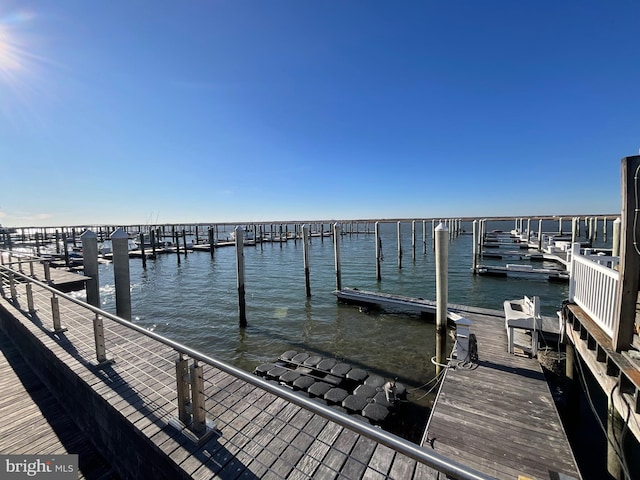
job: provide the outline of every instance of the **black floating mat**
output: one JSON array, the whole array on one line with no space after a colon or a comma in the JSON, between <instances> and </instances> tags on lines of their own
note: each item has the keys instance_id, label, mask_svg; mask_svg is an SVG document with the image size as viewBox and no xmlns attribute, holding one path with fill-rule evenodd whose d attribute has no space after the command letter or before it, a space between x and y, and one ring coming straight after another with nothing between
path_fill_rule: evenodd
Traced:
<instances>
[{"instance_id":1,"label":"black floating mat","mask_svg":"<svg viewBox=\"0 0 640 480\"><path fill-rule=\"evenodd\" d=\"M336 359L328 358L327 359L323 359L316 367L317 369L325 371L330 371L337 363Z\"/></svg>"},{"instance_id":2,"label":"black floating mat","mask_svg":"<svg viewBox=\"0 0 640 480\"><path fill-rule=\"evenodd\" d=\"M378 390L374 387L370 385L364 384L359 386L354 390L354 394L361 396L365 398L373 398L378 392Z\"/></svg>"},{"instance_id":3,"label":"black floating mat","mask_svg":"<svg viewBox=\"0 0 640 480\"><path fill-rule=\"evenodd\" d=\"M307 390L311 396L319 397L323 397L333 386L328 383L320 381L321 382L316 382L307 389Z\"/></svg>"},{"instance_id":4,"label":"black floating mat","mask_svg":"<svg viewBox=\"0 0 640 480\"><path fill-rule=\"evenodd\" d=\"M381 388L386 382L386 380L382 377L378 375L369 375L364 382L364 384L372 386L378 388L379 386L381 390Z\"/></svg>"},{"instance_id":5,"label":"black floating mat","mask_svg":"<svg viewBox=\"0 0 640 480\"><path fill-rule=\"evenodd\" d=\"M332 388L325 393L324 398L331 404L340 404L349 394L347 391L341 388Z\"/></svg>"},{"instance_id":6,"label":"black floating mat","mask_svg":"<svg viewBox=\"0 0 640 480\"><path fill-rule=\"evenodd\" d=\"M311 367L316 367L318 363L322 362L322 357L317 355L312 355L307 358L307 359L303 361L303 365Z\"/></svg>"},{"instance_id":7,"label":"black floating mat","mask_svg":"<svg viewBox=\"0 0 640 480\"><path fill-rule=\"evenodd\" d=\"M280 381L284 382L288 384L291 384L300 377L302 376L302 373L301 373L297 371L292 371L290 370L280 376Z\"/></svg>"},{"instance_id":8,"label":"black floating mat","mask_svg":"<svg viewBox=\"0 0 640 480\"><path fill-rule=\"evenodd\" d=\"M282 375L288 372L289 370L283 367L279 366L275 366L270 369L266 372L266 377L270 379L280 379L281 375Z\"/></svg>"},{"instance_id":9,"label":"black floating mat","mask_svg":"<svg viewBox=\"0 0 640 480\"><path fill-rule=\"evenodd\" d=\"M339 363L332 367L330 371L333 375L339 376L343 376L352 369L351 365L344 363Z\"/></svg>"},{"instance_id":10,"label":"black floating mat","mask_svg":"<svg viewBox=\"0 0 640 480\"><path fill-rule=\"evenodd\" d=\"M307 390L315 381L314 379L308 376L301 376L293 382L293 385L294 389L301 390Z\"/></svg>"},{"instance_id":11,"label":"black floating mat","mask_svg":"<svg viewBox=\"0 0 640 480\"><path fill-rule=\"evenodd\" d=\"M294 350L289 350L280 355L279 359L285 361L290 361L298 352Z\"/></svg>"},{"instance_id":12,"label":"black floating mat","mask_svg":"<svg viewBox=\"0 0 640 480\"><path fill-rule=\"evenodd\" d=\"M258 375L259 376L265 376L270 369L275 367L276 366L272 363L263 363L255 368L254 373Z\"/></svg>"},{"instance_id":13,"label":"black floating mat","mask_svg":"<svg viewBox=\"0 0 640 480\"><path fill-rule=\"evenodd\" d=\"M357 368L353 368L346 373L346 378L355 382L361 382L365 380L368 376L368 372L362 369Z\"/></svg>"},{"instance_id":14,"label":"black floating mat","mask_svg":"<svg viewBox=\"0 0 640 480\"><path fill-rule=\"evenodd\" d=\"M373 398L374 402L379 404L387 408L389 408L393 407L393 405L387 401L385 392L378 392Z\"/></svg>"},{"instance_id":15,"label":"black floating mat","mask_svg":"<svg viewBox=\"0 0 640 480\"><path fill-rule=\"evenodd\" d=\"M291 361L298 364L302 364L309 356L309 354L302 352L297 354L291 358Z\"/></svg>"},{"instance_id":16,"label":"black floating mat","mask_svg":"<svg viewBox=\"0 0 640 480\"><path fill-rule=\"evenodd\" d=\"M323 379L324 382L329 383L334 386L339 386L343 379L340 377L333 375L326 375Z\"/></svg>"},{"instance_id":17,"label":"black floating mat","mask_svg":"<svg viewBox=\"0 0 640 480\"><path fill-rule=\"evenodd\" d=\"M358 412L362 411L365 406L369 403L369 398L359 395L348 395L342 402L342 406L350 412Z\"/></svg>"},{"instance_id":18,"label":"black floating mat","mask_svg":"<svg viewBox=\"0 0 640 480\"><path fill-rule=\"evenodd\" d=\"M373 402L366 405L362 411L362 415L367 418L373 423L381 423L388 416L389 412L387 408L383 406L378 403Z\"/></svg>"}]
</instances>

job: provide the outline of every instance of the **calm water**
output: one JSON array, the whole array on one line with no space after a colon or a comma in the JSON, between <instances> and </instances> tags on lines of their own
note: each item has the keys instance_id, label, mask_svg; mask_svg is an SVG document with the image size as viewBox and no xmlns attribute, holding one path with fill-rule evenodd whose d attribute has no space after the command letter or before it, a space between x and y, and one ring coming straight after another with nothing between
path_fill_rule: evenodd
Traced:
<instances>
[{"instance_id":1,"label":"calm water","mask_svg":"<svg viewBox=\"0 0 640 480\"><path fill-rule=\"evenodd\" d=\"M132 315L137 324L247 370L251 370L260 363L274 360L284 351L292 349L317 353L346 360L390 378L397 376L409 386L418 386L433 378L434 370L430 360L435 353L433 325L426 320L404 315L379 313L371 314L361 313L357 307L338 304L334 295L335 279L332 239L313 237L310 249L311 299L305 293L302 242L268 243L255 247L245 247L247 329L238 328L235 252L233 247L217 249L212 260L208 252L194 252L182 258L179 266L175 254L160 255L143 269L140 260L132 259L130 263L132 290ZM381 223L383 259L381 283L375 279L375 241L373 234L345 235L341 236L342 286L431 299L435 299L435 270L431 239L431 222L427 224L427 254L422 254L422 225L420 221L417 225L416 256L412 258L410 223L402 223L403 269L398 268L396 223ZM568 293L568 286L540 280L523 280L475 276L471 273L472 253L472 235L460 235L449 242L449 302L501 310L503 300L538 294L542 301L543 315L554 315ZM115 312L113 269L111 265L102 265L100 269L101 299L105 310ZM513 222L489 222L488 229L513 229ZM543 231L558 231L557 222L544 222ZM465 223L462 228L471 233L471 224ZM564 231L571 227L565 220Z\"/></svg>"}]
</instances>

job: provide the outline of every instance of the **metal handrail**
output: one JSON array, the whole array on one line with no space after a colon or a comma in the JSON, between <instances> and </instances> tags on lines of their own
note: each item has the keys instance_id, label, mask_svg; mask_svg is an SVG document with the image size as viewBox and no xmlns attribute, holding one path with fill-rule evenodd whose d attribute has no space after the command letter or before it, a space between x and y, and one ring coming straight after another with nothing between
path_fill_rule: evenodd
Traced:
<instances>
[{"instance_id":1,"label":"metal handrail","mask_svg":"<svg viewBox=\"0 0 640 480\"><path fill-rule=\"evenodd\" d=\"M466 480L489 480L495 478L453 461L448 458L436 453L425 449L414 443L368 424L362 422L311 399L297 394L290 390L265 380L257 376L216 359L203 354L178 342L171 340L94 306L65 294L50 286L0 264L0 271L5 271L52 292L57 296L81 306L94 313L153 339L183 354L221 370L254 386L260 388L353 431L390 448L417 461L435 469L455 479Z\"/></svg>"}]
</instances>

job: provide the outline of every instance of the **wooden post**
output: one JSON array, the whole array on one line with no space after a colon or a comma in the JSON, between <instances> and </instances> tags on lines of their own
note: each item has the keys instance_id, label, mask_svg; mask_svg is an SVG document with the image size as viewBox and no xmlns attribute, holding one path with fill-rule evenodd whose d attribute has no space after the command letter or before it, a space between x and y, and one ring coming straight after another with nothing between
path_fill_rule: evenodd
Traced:
<instances>
[{"instance_id":1,"label":"wooden post","mask_svg":"<svg viewBox=\"0 0 640 480\"><path fill-rule=\"evenodd\" d=\"M477 229L478 225L477 224L477 220L474 220L472 230L473 228L472 253L472 271L474 275L477 273Z\"/></svg>"},{"instance_id":2,"label":"wooden post","mask_svg":"<svg viewBox=\"0 0 640 480\"><path fill-rule=\"evenodd\" d=\"M432 242L432 250L435 250L435 219L432 219L431 224Z\"/></svg>"},{"instance_id":3,"label":"wooden post","mask_svg":"<svg viewBox=\"0 0 640 480\"><path fill-rule=\"evenodd\" d=\"M562 235L563 233L562 225L563 219L562 217L559 217L558 222L558 231L559 235Z\"/></svg>"},{"instance_id":4,"label":"wooden post","mask_svg":"<svg viewBox=\"0 0 640 480\"><path fill-rule=\"evenodd\" d=\"M337 222L333 226L334 255L336 279L336 290L339 291L342 289L341 276L340 245L341 238L341 227Z\"/></svg>"},{"instance_id":5,"label":"wooden post","mask_svg":"<svg viewBox=\"0 0 640 480\"><path fill-rule=\"evenodd\" d=\"M309 246L309 227L307 224L303 224L302 227L303 254L304 271L305 279L305 284L306 296L309 297L311 296L310 280L309 261L309 254L308 250Z\"/></svg>"},{"instance_id":6,"label":"wooden post","mask_svg":"<svg viewBox=\"0 0 640 480\"><path fill-rule=\"evenodd\" d=\"M577 384L575 377L575 347L567 339L565 346L566 358L565 371L566 396L567 400L566 415L570 425L575 425L579 417L579 398Z\"/></svg>"},{"instance_id":7,"label":"wooden post","mask_svg":"<svg viewBox=\"0 0 640 480\"><path fill-rule=\"evenodd\" d=\"M379 222L375 222L375 233L374 233L376 245L375 244L376 267L376 280L381 282L381 265L380 265L382 258L382 249L381 240L379 232Z\"/></svg>"},{"instance_id":8,"label":"wooden post","mask_svg":"<svg viewBox=\"0 0 640 480\"><path fill-rule=\"evenodd\" d=\"M151 245L153 258L156 258L156 233L155 229L151 228L149 233L150 237L150 241Z\"/></svg>"},{"instance_id":9,"label":"wooden post","mask_svg":"<svg viewBox=\"0 0 640 480\"><path fill-rule=\"evenodd\" d=\"M142 264L143 269L146 269L146 263L145 244L144 246L145 240L145 236L143 232L141 232L140 235L140 248L141 252Z\"/></svg>"},{"instance_id":10,"label":"wooden post","mask_svg":"<svg viewBox=\"0 0 640 480\"><path fill-rule=\"evenodd\" d=\"M244 233L241 227L235 227L235 243L236 255L237 277L238 302L239 312L239 323L240 327L247 327L245 298L245 269L243 247L243 241Z\"/></svg>"},{"instance_id":11,"label":"wooden post","mask_svg":"<svg viewBox=\"0 0 640 480\"><path fill-rule=\"evenodd\" d=\"M640 256L636 242L637 233L635 220L637 214L635 210L639 200L636 198L638 175L640 168L640 155L622 158L622 228L620 238L620 255L618 293L619 302L617 311L614 317L613 340L613 347L619 352L628 349L632 345L635 323L637 295L639 286Z\"/></svg>"},{"instance_id":12,"label":"wooden post","mask_svg":"<svg viewBox=\"0 0 640 480\"><path fill-rule=\"evenodd\" d=\"M129 261L128 246L128 235L121 227L110 235L113 253L113 263L116 303L116 315L127 320L131 320L131 302Z\"/></svg>"},{"instance_id":13,"label":"wooden post","mask_svg":"<svg viewBox=\"0 0 640 480\"><path fill-rule=\"evenodd\" d=\"M208 227L208 238L209 244L210 256L213 260L214 256L214 247L215 249L214 240L214 231L212 227Z\"/></svg>"},{"instance_id":14,"label":"wooden post","mask_svg":"<svg viewBox=\"0 0 640 480\"><path fill-rule=\"evenodd\" d=\"M416 223L414 219L412 222L412 240L411 238L412 246L412 259L415 263L416 255Z\"/></svg>"},{"instance_id":15,"label":"wooden post","mask_svg":"<svg viewBox=\"0 0 640 480\"><path fill-rule=\"evenodd\" d=\"M576 229L577 219L578 218L574 217L572 219L572 225L571 229L572 235L571 242L572 244L576 242Z\"/></svg>"},{"instance_id":16,"label":"wooden post","mask_svg":"<svg viewBox=\"0 0 640 480\"><path fill-rule=\"evenodd\" d=\"M593 237L594 243L597 239L598 221L598 217L593 217Z\"/></svg>"},{"instance_id":17,"label":"wooden post","mask_svg":"<svg viewBox=\"0 0 640 480\"><path fill-rule=\"evenodd\" d=\"M92 230L87 230L80 236L83 252L83 265L84 275L90 278L86 283L86 295L87 303L100 309L99 276L98 253L97 240L97 236Z\"/></svg>"},{"instance_id":18,"label":"wooden post","mask_svg":"<svg viewBox=\"0 0 640 480\"><path fill-rule=\"evenodd\" d=\"M619 456L624 447L624 442L619 440L624 440L623 431L625 422L617 410L614 404L611 395L608 398L607 433L607 470L612 479L617 480L623 480L626 478L622 466L621 460Z\"/></svg>"},{"instance_id":19,"label":"wooden post","mask_svg":"<svg viewBox=\"0 0 640 480\"><path fill-rule=\"evenodd\" d=\"M613 223L613 229L612 252L612 256L618 257L620 253L620 246L621 224L621 219L618 217Z\"/></svg>"},{"instance_id":20,"label":"wooden post","mask_svg":"<svg viewBox=\"0 0 640 480\"><path fill-rule=\"evenodd\" d=\"M187 252L188 254L187 247L186 236L186 232L184 228L182 230L182 237L183 241L184 253L185 259L187 256Z\"/></svg>"},{"instance_id":21,"label":"wooden post","mask_svg":"<svg viewBox=\"0 0 640 480\"><path fill-rule=\"evenodd\" d=\"M445 360L446 341L448 289L448 243L447 239L448 233L446 226L440 224L436 229L436 329L436 376L440 373L443 367L440 366Z\"/></svg>"},{"instance_id":22,"label":"wooden post","mask_svg":"<svg viewBox=\"0 0 640 480\"><path fill-rule=\"evenodd\" d=\"M423 220L422 222L422 226L423 254L426 254L427 252L427 241L426 237L427 235L426 224L426 220Z\"/></svg>"},{"instance_id":23,"label":"wooden post","mask_svg":"<svg viewBox=\"0 0 640 480\"><path fill-rule=\"evenodd\" d=\"M56 229L55 234L56 252L56 254L60 255L60 238L59 231L60 230Z\"/></svg>"},{"instance_id":24,"label":"wooden post","mask_svg":"<svg viewBox=\"0 0 640 480\"><path fill-rule=\"evenodd\" d=\"M607 217L603 217L603 241L606 242L607 240L607 225L608 221Z\"/></svg>"},{"instance_id":25,"label":"wooden post","mask_svg":"<svg viewBox=\"0 0 640 480\"><path fill-rule=\"evenodd\" d=\"M529 217L527 220L527 237L526 235L527 240L527 244L529 243L531 236L531 220Z\"/></svg>"},{"instance_id":26,"label":"wooden post","mask_svg":"<svg viewBox=\"0 0 640 480\"><path fill-rule=\"evenodd\" d=\"M177 265L181 265L180 251L179 240L179 235L175 227L176 226L172 226L172 242L174 242L177 259Z\"/></svg>"},{"instance_id":27,"label":"wooden post","mask_svg":"<svg viewBox=\"0 0 640 480\"><path fill-rule=\"evenodd\" d=\"M66 233L63 232L62 235L64 254L65 260L65 264L67 268L70 266L69 257L68 245ZM40 255L39 252L38 255Z\"/></svg>"},{"instance_id":28,"label":"wooden post","mask_svg":"<svg viewBox=\"0 0 640 480\"><path fill-rule=\"evenodd\" d=\"M397 242L398 264L398 268L402 270L402 255L403 257L402 246L401 226L401 222L397 222Z\"/></svg>"},{"instance_id":29,"label":"wooden post","mask_svg":"<svg viewBox=\"0 0 640 480\"><path fill-rule=\"evenodd\" d=\"M542 239L543 235L542 228L542 219L539 219L538 238L538 251L541 252L542 250Z\"/></svg>"}]
</instances>

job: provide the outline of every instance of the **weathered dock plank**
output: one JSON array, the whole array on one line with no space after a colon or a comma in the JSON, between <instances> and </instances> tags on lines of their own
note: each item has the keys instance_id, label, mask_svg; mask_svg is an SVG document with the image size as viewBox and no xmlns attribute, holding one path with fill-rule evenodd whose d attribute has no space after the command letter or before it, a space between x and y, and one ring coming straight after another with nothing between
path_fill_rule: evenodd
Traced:
<instances>
[{"instance_id":1,"label":"weathered dock plank","mask_svg":"<svg viewBox=\"0 0 640 480\"><path fill-rule=\"evenodd\" d=\"M3 331L0 335L0 401L3 406L0 415L2 419L0 426L0 450L1 454L32 455L79 454L79 478L90 478L116 479L118 476L75 424L52 394L41 381Z\"/></svg>"},{"instance_id":2,"label":"weathered dock plank","mask_svg":"<svg viewBox=\"0 0 640 480\"><path fill-rule=\"evenodd\" d=\"M456 458L480 471L500 479L511 479L520 476L541 479L554 479L563 474L568 478L581 478L539 362L535 359L507 354L507 339L503 320L474 313L468 313L464 316L472 321L471 331L477 338L479 360L475 369L449 369L442 384L422 444L452 458Z\"/></svg>"}]
</instances>

